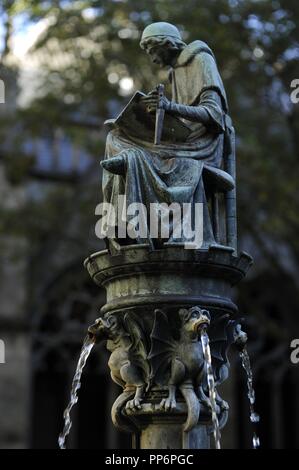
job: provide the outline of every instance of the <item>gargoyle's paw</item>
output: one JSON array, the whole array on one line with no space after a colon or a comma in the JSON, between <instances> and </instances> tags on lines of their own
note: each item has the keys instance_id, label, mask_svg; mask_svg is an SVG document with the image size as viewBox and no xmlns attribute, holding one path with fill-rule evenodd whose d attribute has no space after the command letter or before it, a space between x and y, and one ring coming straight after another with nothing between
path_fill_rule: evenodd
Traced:
<instances>
[{"instance_id":1,"label":"gargoyle's paw","mask_svg":"<svg viewBox=\"0 0 299 470\"><path fill-rule=\"evenodd\" d=\"M159 410L160 408L161 410L165 408L165 405L166 399L162 399L159 406Z\"/></svg>"},{"instance_id":2,"label":"gargoyle's paw","mask_svg":"<svg viewBox=\"0 0 299 470\"><path fill-rule=\"evenodd\" d=\"M166 411L175 410L176 408L176 400L172 398L168 398L166 399L162 399L161 403L160 404L160 409L164 409Z\"/></svg>"},{"instance_id":3,"label":"gargoyle's paw","mask_svg":"<svg viewBox=\"0 0 299 470\"><path fill-rule=\"evenodd\" d=\"M135 411L139 409L141 409L141 399L135 398L127 402L126 407L126 409L130 410Z\"/></svg>"},{"instance_id":4,"label":"gargoyle's paw","mask_svg":"<svg viewBox=\"0 0 299 470\"><path fill-rule=\"evenodd\" d=\"M141 409L141 405L142 399L138 398L134 398L134 404L135 408L140 409Z\"/></svg>"},{"instance_id":5,"label":"gargoyle's paw","mask_svg":"<svg viewBox=\"0 0 299 470\"><path fill-rule=\"evenodd\" d=\"M177 407L177 405L176 400L171 400L170 403L170 408L171 410L175 410Z\"/></svg>"},{"instance_id":6,"label":"gargoyle's paw","mask_svg":"<svg viewBox=\"0 0 299 470\"><path fill-rule=\"evenodd\" d=\"M131 400L127 402L126 407L127 410L132 410L134 408L133 404L133 400Z\"/></svg>"},{"instance_id":7,"label":"gargoyle's paw","mask_svg":"<svg viewBox=\"0 0 299 470\"><path fill-rule=\"evenodd\" d=\"M219 406L221 410L229 410L229 404L224 400L221 400L217 401L217 403Z\"/></svg>"},{"instance_id":8,"label":"gargoyle's paw","mask_svg":"<svg viewBox=\"0 0 299 470\"><path fill-rule=\"evenodd\" d=\"M200 401L210 412L212 409L212 407L211 402L209 398L201 398ZM220 413L222 408L221 407L222 405L217 400L216 405L216 413L218 414Z\"/></svg>"}]
</instances>

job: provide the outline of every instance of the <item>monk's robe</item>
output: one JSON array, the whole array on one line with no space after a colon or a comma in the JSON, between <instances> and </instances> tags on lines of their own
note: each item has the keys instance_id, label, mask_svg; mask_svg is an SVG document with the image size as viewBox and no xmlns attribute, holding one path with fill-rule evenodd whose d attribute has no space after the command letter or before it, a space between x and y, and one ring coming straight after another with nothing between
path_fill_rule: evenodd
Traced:
<instances>
[{"instance_id":1,"label":"monk's robe","mask_svg":"<svg viewBox=\"0 0 299 470\"><path fill-rule=\"evenodd\" d=\"M169 75L172 86L172 101L179 104L191 106L198 106L206 110L209 116L209 125L204 125L199 122L193 122L182 119L192 131L185 142L172 144L162 143L158 146L124 134L120 129L114 129L107 136L105 159L110 159L117 156L118 165L121 158L122 164L122 171L109 172L103 169L103 191L104 201L112 204L117 212L119 195L126 195L126 207L122 208L124 214L126 208L133 203L143 203L147 209L147 222L149 227L150 203L180 204L189 203L193 209L196 203L203 203L203 244L195 248L206 248L211 244L215 242L213 234L202 176L204 164L221 168L226 147L225 142L227 106L225 90L212 52L206 44L200 41L195 41L183 49ZM173 227L171 223L169 238L167 242L173 244L180 244L188 242L184 234L179 238L173 236ZM144 243L151 242L149 234L145 237L138 237L133 243ZM121 244L128 243L123 240L116 240ZM194 228L194 218L191 214L192 223ZM114 223L113 216L110 224Z\"/></svg>"}]
</instances>

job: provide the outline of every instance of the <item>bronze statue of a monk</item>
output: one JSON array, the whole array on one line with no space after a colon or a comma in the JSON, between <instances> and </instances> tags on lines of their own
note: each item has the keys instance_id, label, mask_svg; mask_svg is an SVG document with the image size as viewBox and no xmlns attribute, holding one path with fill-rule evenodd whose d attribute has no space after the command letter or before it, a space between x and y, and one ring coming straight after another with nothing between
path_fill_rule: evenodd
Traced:
<instances>
[{"instance_id":1,"label":"bronze statue of a monk","mask_svg":"<svg viewBox=\"0 0 299 470\"><path fill-rule=\"evenodd\" d=\"M123 132L119 127L108 133L105 159L102 163L103 169L103 189L104 201L112 204L117 211L120 195L126 195L124 211L130 204L143 203L149 211L145 217L149 217L151 204L189 204L191 208L195 208L197 203L201 203L203 220L203 236L200 245L193 248L206 248L215 242L207 203L206 190L202 176L205 166L221 168L225 153L229 151L228 108L225 90L218 70L213 52L204 42L197 40L187 45L183 41L177 28L169 23L159 22L147 26L142 35L140 46L151 58L154 63L170 69L169 77L172 85L172 101L168 100L165 96L161 99L155 90L141 98L149 112L155 112L158 104L169 114L177 117L187 124L190 131L186 141L172 143L163 141L158 145ZM134 243L150 243L155 247L160 247L161 243L180 244L186 242L185 232L174 238L175 227L172 221L168 239L158 236L156 240L152 240L150 234L135 237ZM110 247L128 243L116 235L115 239L110 241ZM125 219L130 222L132 214ZM163 216L160 222L163 226ZM192 213L190 220L194 219Z\"/></svg>"}]
</instances>

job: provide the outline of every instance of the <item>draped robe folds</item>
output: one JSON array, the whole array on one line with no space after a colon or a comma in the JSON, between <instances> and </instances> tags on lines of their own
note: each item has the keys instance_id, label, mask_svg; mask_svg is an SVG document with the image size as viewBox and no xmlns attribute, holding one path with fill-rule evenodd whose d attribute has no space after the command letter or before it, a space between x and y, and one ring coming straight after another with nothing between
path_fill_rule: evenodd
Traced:
<instances>
[{"instance_id":1,"label":"draped robe folds","mask_svg":"<svg viewBox=\"0 0 299 470\"><path fill-rule=\"evenodd\" d=\"M224 87L212 52L206 44L200 41L195 41L184 48L179 55L175 66L170 70L170 78L172 85L172 100L178 104L203 107L209 114L210 122L207 127L198 122L184 121L192 130L186 142L172 144L162 143L158 146L126 135L118 128L111 131L107 137L105 158L110 159L116 156L122 156L126 170L123 175L113 174L103 169L103 191L104 201L112 204L116 213L120 212L118 196L126 195L126 206L122 208L123 217L129 222L131 216L124 215L124 211L133 203L143 203L147 210L147 222L149 226L150 203L165 203L169 205L173 203L190 203L193 211L196 203L203 203L203 245L196 248L204 248L215 242L213 234L202 176L204 164L220 168L222 163L225 149L225 115L227 111L227 103ZM170 226L170 231L168 243L182 243L191 242L182 234L181 238L174 237L173 226ZM148 233L146 237L137 237L134 243L145 243L152 242ZM108 225L115 223L114 216L108 214ZM194 229L194 213L191 218ZM115 245L115 240L110 240L110 247L111 243ZM117 240L121 244L125 243L121 240ZM163 219L158 222L163 223Z\"/></svg>"}]
</instances>

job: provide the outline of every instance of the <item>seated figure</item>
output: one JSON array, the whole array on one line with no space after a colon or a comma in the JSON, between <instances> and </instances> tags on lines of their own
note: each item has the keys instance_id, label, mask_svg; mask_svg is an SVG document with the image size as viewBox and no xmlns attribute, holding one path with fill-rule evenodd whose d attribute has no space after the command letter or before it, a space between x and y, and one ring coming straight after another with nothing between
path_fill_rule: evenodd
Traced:
<instances>
[{"instance_id":1,"label":"seated figure","mask_svg":"<svg viewBox=\"0 0 299 470\"><path fill-rule=\"evenodd\" d=\"M196 232L195 209L198 204L201 208L202 224L202 236L192 241L183 229L178 236L175 229L175 219L165 221L162 214L159 219L162 228L154 240L149 231L135 236L133 243L149 243L154 248L160 247L164 244L178 244L191 243L191 247L198 249L206 249L215 242L207 200L206 190L203 178L204 168L221 169L226 156L231 150L231 131L229 127L228 108L225 90L218 70L213 52L204 42L197 40L187 45L183 41L177 28L169 23L160 22L152 24L145 28L140 45L156 65L169 68L169 77L172 88L172 99L168 100L165 95L161 96L156 89L141 98L147 112L155 113L158 107L167 113L180 119L189 129L188 136L183 142L161 142L157 145L150 141L127 134L117 127L108 133L105 158L102 163L103 169L103 191L104 201L112 204L115 210L119 209L120 200L119 196L125 196L124 205L121 209L122 214L130 204L143 203L147 211L145 217L149 225L150 204L166 204L170 206L175 203L182 207L187 204L192 209L187 218ZM119 245L130 243L117 235L108 241L111 249L119 248ZM163 222L169 225L168 236L163 235ZM129 224L133 214L124 217Z\"/></svg>"}]
</instances>

